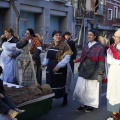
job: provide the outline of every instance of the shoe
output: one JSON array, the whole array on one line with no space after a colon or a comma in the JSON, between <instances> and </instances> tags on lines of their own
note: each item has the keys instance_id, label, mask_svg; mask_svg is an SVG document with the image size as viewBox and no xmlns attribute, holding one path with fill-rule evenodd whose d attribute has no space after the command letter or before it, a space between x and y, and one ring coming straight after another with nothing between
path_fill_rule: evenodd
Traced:
<instances>
[{"instance_id":1,"label":"shoe","mask_svg":"<svg viewBox=\"0 0 120 120\"><path fill-rule=\"evenodd\" d=\"M79 107L75 110L78 112L86 109L87 107L88 106L84 105Z\"/></svg>"},{"instance_id":2,"label":"shoe","mask_svg":"<svg viewBox=\"0 0 120 120\"><path fill-rule=\"evenodd\" d=\"M112 116L107 119L108 120L117 120L118 118L118 114L114 115L114 113Z\"/></svg>"},{"instance_id":3,"label":"shoe","mask_svg":"<svg viewBox=\"0 0 120 120\"><path fill-rule=\"evenodd\" d=\"M93 111L93 107L88 106L85 110L85 112L89 112Z\"/></svg>"},{"instance_id":4,"label":"shoe","mask_svg":"<svg viewBox=\"0 0 120 120\"><path fill-rule=\"evenodd\" d=\"M64 101L62 104L63 107L67 105L68 103L68 101Z\"/></svg>"},{"instance_id":5,"label":"shoe","mask_svg":"<svg viewBox=\"0 0 120 120\"><path fill-rule=\"evenodd\" d=\"M113 117L110 117L106 120L118 120L118 117L114 119Z\"/></svg>"},{"instance_id":6,"label":"shoe","mask_svg":"<svg viewBox=\"0 0 120 120\"><path fill-rule=\"evenodd\" d=\"M62 106L66 106L68 102L67 98L68 94L65 94L63 98L63 101Z\"/></svg>"},{"instance_id":7,"label":"shoe","mask_svg":"<svg viewBox=\"0 0 120 120\"><path fill-rule=\"evenodd\" d=\"M10 109L8 112L8 116L12 119L13 119L20 113L14 110Z\"/></svg>"}]
</instances>

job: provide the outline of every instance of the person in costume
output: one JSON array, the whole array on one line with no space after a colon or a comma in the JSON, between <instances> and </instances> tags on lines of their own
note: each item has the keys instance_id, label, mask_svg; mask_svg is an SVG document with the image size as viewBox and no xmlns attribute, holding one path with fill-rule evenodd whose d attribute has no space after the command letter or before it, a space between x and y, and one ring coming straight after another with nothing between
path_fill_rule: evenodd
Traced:
<instances>
[{"instance_id":1,"label":"person in costume","mask_svg":"<svg viewBox=\"0 0 120 120\"><path fill-rule=\"evenodd\" d=\"M77 111L80 111L85 110L85 112L89 112L93 111L93 108L98 108L100 106L101 90L101 83L103 74L105 70L105 50L103 46L98 40L98 35L96 31L97 30L89 30L87 35L88 41L85 45L82 50L80 61L80 64L78 68L78 78L73 95L73 99L76 100L78 100L81 104L81 106L77 108L76 112Z\"/></svg>"},{"instance_id":2,"label":"person in costume","mask_svg":"<svg viewBox=\"0 0 120 120\"><path fill-rule=\"evenodd\" d=\"M70 60L70 56L72 55L72 52L68 44L62 41L61 38L61 32L57 30L55 30L54 32L53 30L52 36L54 40L48 47L47 54L42 64L43 68L45 66L47 66L46 73L46 83L50 85L52 89L55 94L55 98L59 98L63 97L63 101L62 106L68 105L67 104L67 94L65 89L66 84L67 72L67 64L68 64Z\"/></svg>"},{"instance_id":3,"label":"person in costume","mask_svg":"<svg viewBox=\"0 0 120 120\"><path fill-rule=\"evenodd\" d=\"M14 65L17 55L18 57L21 53L21 50L17 48L16 47L16 43L20 42L19 41L15 36L14 38L14 34L12 29L10 28L6 28L4 32L4 35L1 36L2 46L2 50L3 50L1 54L1 63L3 64L1 64L3 68L2 80L5 82L13 83L15 82L14 79Z\"/></svg>"},{"instance_id":4,"label":"person in costume","mask_svg":"<svg viewBox=\"0 0 120 120\"><path fill-rule=\"evenodd\" d=\"M74 61L76 58L77 52L76 48L75 43L72 39L71 41L71 33L69 32L65 32L64 35L65 41L70 47L73 53L71 57L70 62L69 62L72 69L73 74L74 72Z\"/></svg>"},{"instance_id":5,"label":"person in costume","mask_svg":"<svg viewBox=\"0 0 120 120\"><path fill-rule=\"evenodd\" d=\"M24 50L22 51L30 52L32 56L32 58L35 63L35 67L36 69L35 68L37 81L40 85L42 82L42 76L41 63L40 54L42 50L42 41L40 41L38 37L41 37L37 35L37 37L35 34L33 29L32 28L28 28L26 31L25 36L25 38L29 39L29 42L27 46L26 47L28 48L24 48ZM29 61L29 56L27 57L23 57L25 56L29 54L30 53L23 55L22 56L23 59L27 59L27 61L26 61L28 65L25 66L27 66L23 74L23 80L24 78L25 73L27 75L30 70L29 69L30 64L29 66L30 59ZM28 77L27 79L24 80L27 81Z\"/></svg>"},{"instance_id":6,"label":"person in costume","mask_svg":"<svg viewBox=\"0 0 120 120\"><path fill-rule=\"evenodd\" d=\"M107 93L107 107L108 111L112 112L112 116L107 119L108 120L117 120L119 111L120 109L120 93L119 95L120 89L119 85L120 83L120 79L119 81L120 77L120 30L119 30L115 32L114 37L114 44L111 45L107 51L107 63L109 64L108 77Z\"/></svg>"}]
</instances>

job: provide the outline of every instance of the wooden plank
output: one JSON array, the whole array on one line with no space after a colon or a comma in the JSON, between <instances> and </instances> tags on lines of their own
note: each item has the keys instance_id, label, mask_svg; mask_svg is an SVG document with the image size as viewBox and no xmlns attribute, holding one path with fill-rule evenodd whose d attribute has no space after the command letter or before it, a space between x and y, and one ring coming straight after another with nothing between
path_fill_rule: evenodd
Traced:
<instances>
[{"instance_id":1,"label":"wooden plank","mask_svg":"<svg viewBox=\"0 0 120 120\"><path fill-rule=\"evenodd\" d=\"M46 99L53 97L55 94L53 93L51 94L40 97L36 99L31 100L27 102L21 103L23 104L18 105L18 107L20 107L31 104L32 103L38 102L43 100Z\"/></svg>"}]
</instances>

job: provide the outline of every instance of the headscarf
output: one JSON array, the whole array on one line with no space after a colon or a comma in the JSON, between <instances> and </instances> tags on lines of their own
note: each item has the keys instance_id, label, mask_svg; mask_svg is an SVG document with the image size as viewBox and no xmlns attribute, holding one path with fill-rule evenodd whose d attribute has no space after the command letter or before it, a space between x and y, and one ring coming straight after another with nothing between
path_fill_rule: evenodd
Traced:
<instances>
[{"instance_id":1,"label":"headscarf","mask_svg":"<svg viewBox=\"0 0 120 120\"><path fill-rule=\"evenodd\" d=\"M98 36L99 34L97 30L93 29L92 29L87 32L91 32L95 35L93 36L96 36L95 41L98 41Z\"/></svg>"}]
</instances>

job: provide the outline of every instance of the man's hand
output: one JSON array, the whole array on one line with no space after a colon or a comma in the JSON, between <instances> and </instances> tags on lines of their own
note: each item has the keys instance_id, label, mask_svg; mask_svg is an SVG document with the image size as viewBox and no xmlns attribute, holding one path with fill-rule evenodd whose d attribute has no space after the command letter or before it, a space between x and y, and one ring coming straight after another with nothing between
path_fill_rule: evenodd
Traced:
<instances>
[{"instance_id":1,"label":"man's hand","mask_svg":"<svg viewBox=\"0 0 120 120\"><path fill-rule=\"evenodd\" d=\"M59 69L59 67L57 65L53 70L53 72L57 72Z\"/></svg>"},{"instance_id":2,"label":"man's hand","mask_svg":"<svg viewBox=\"0 0 120 120\"><path fill-rule=\"evenodd\" d=\"M0 95L0 99L4 99L4 96L1 92Z\"/></svg>"}]
</instances>

